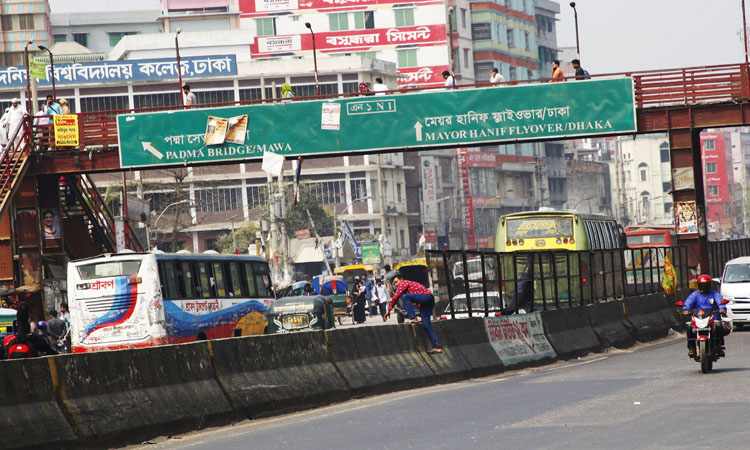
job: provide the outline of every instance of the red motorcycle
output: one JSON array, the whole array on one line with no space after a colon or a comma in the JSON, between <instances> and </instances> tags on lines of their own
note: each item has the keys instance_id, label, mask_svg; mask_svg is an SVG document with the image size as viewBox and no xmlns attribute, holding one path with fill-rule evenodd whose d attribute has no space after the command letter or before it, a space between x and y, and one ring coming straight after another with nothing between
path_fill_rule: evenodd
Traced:
<instances>
[{"instance_id":1,"label":"red motorcycle","mask_svg":"<svg viewBox=\"0 0 750 450\"><path fill-rule=\"evenodd\" d=\"M719 326L727 335L729 330L725 326L725 322L720 319L715 318L716 311L712 308L696 308L691 311L691 321L686 324L692 327L692 332L695 333L696 349L694 360L701 363L701 372L706 373L711 371L714 363L720 358L721 348L721 341L717 333ZM684 302L680 301L675 304L678 306L684 306ZM727 304L729 300L723 299L720 304Z\"/></svg>"}]
</instances>

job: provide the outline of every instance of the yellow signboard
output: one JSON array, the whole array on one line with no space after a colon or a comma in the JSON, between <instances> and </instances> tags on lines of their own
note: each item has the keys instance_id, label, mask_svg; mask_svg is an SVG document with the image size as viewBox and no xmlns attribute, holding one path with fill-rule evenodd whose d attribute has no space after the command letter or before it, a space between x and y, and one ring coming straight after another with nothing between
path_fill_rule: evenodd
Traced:
<instances>
[{"instance_id":1,"label":"yellow signboard","mask_svg":"<svg viewBox=\"0 0 750 450\"><path fill-rule=\"evenodd\" d=\"M38 61L30 57L29 62L29 75L33 78L47 80L46 68L46 64L44 62Z\"/></svg>"},{"instance_id":2,"label":"yellow signboard","mask_svg":"<svg viewBox=\"0 0 750 450\"><path fill-rule=\"evenodd\" d=\"M79 146L79 131L77 117L74 113L69 115L54 115L54 123L55 145L58 146Z\"/></svg>"}]
</instances>

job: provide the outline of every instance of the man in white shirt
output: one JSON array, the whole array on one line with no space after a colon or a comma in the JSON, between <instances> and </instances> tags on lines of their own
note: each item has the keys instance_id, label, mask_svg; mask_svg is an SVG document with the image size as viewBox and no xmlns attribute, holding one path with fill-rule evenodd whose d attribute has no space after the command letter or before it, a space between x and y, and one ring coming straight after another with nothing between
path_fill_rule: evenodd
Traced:
<instances>
[{"instance_id":1,"label":"man in white shirt","mask_svg":"<svg viewBox=\"0 0 750 450\"><path fill-rule=\"evenodd\" d=\"M447 88L454 88L454 79L452 75L451 75L449 71L443 71L442 74L443 78L446 80L444 86Z\"/></svg>"},{"instance_id":2,"label":"man in white shirt","mask_svg":"<svg viewBox=\"0 0 750 450\"><path fill-rule=\"evenodd\" d=\"M191 92L190 87L190 86L186 84L182 87L184 94L184 106L189 107L196 106L197 102L197 98L195 94Z\"/></svg>"},{"instance_id":3,"label":"man in white shirt","mask_svg":"<svg viewBox=\"0 0 750 450\"><path fill-rule=\"evenodd\" d=\"M376 96L380 96L387 95L384 93L389 90L387 86L388 85L383 84L382 78L377 78L375 79L376 83L373 86L373 92L374 90Z\"/></svg>"},{"instance_id":4,"label":"man in white shirt","mask_svg":"<svg viewBox=\"0 0 750 450\"><path fill-rule=\"evenodd\" d=\"M387 286L383 283L382 279L378 279L376 283L375 292L375 296L378 301L378 306L380 315L384 316L387 310L387 306L390 300L389 294L387 288Z\"/></svg>"},{"instance_id":5,"label":"man in white shirt","mask_svg":"<svg viewBox=\"0 0 750 450\"><path fill-rule=\"evenodd\" d=\"M505 81L504 77L503 75L499 73L498 69L493 67L491 70L490 82L493 84L501 83Z\"/></svg>"}]
</instances>

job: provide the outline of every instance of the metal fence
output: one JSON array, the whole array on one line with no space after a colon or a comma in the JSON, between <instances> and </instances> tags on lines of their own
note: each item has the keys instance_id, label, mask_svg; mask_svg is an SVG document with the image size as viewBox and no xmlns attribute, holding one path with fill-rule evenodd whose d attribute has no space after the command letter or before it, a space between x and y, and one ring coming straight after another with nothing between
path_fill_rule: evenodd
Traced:
<instances>
[{"instance_id":1,"label":"metal fence","mask_svg":"<svg viewBox=\"0 0 750 450\"><path fill-rule=\"evenodd\" d=\"M708 244L710 273L712 277L721 277L723 272L724 265L732 259L743 256L750 256L750 239L747 238L743 239L739 239L720 241L709 241Z\"/></svg>"},{"instance_id":2,"label":"metal fence","mask_svg":"<svg viewBox=\"0 0 750 450\"><path fill-rule=\"evenodd\" d=\"M671 254L678 289L687 287L689 282L688 247L662 247L656 248L577 251L510 252L506 253L454 250L425 252L433 290L436 294L436 315L449 317L502 315L524 311L528 312L585 305L619 298L660 292L666 254Z\"/></svg>"}]
</instances>

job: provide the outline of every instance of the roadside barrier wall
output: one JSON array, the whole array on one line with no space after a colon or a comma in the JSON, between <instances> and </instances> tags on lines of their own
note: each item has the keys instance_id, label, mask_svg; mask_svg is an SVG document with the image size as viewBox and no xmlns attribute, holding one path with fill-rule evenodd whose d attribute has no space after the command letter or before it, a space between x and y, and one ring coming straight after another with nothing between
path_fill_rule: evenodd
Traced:
<instances>
[{"instance_id":1,"label":"roadside barrier wall","mask_svg":"<svg viewBox=\"0 0 750 450\"><path fill-rule=\"evenodd\" d=\"M251 337L225 339L209 341L212 351L216 377L234 406L243 416L251 419L298 410L312 408L346 400L350 397L350 390L344 379L333 364L329 355L324 332L307 332Z\"/></svg>"},{"instance_id":2,"label":"roadside barrier wall","mask_svg":"<svg viewBox=\"0 0 750 450\"><path fill-rule=\"evenodd\" d=\"M517 368L548 363L557 360L557 355L544 332L544 327L542 323L542 315L538 312L534 313L484 318L486 333L492 348L506 368Z\"/></svg>"},{"instance_id":3,"label":"roadside barrier wall","mask_svg":"<svg viewBox=\"0 0 750 450\"><path fill-rule=\"evenodd\" d=\"M604 347L592 329L586 307L573 307L554 310L541 311L546 336L560 359L568 359L584 355L588 353L601 351Z\"/></svg>"},{"instance_id":4,"label":"roadside barrier wall","mask_svg":"<svg viewBox=\"0 0 750 450\"><path fill-rule=\"evenodd\" d=\"M350 388L352 397L360 397L428 386L436 383L435 373L429 367L418 350L412 327L400 325L384 325L358 328L350 328L324 331L326 340L334 364Z\"/></svg>"},{"instance_id":5,"label":"roadside barrier wall","mask_svg":"<svg viewBox=\"0 0 750 450\"><path fill-rule=\"evenodd\" d=\"M425 353L432 348L426 333L421 325L412 325L413 330L417 339L418 348L427 364L435 372L437 383L446 383L476 377L483 377L502 372L504 368L489 342L482 318L471 318L451 320L433 321L432 326L443 347L443 353L438 355Z\"/></svg>"},{"instance_id":6,"label":"roadside barrier wall","mask_svg":"<svg viewBox=\"0 0 750 450\"><path fill-rule=\"evenodd\" d=\"M0 361L0 422L5 448L36 448L53 445L57 448L92 448L135 443L161 435L175 434L247 418L255 418L316 407L360 397L422 387L498 373L502 370L572 358L613 346L623 349L637 340L649 340L666 335L676 314L672 300L662 295L652 295L620 301L513 316L436 321L432 324L443 345L443 355L426 354L430 346L421 325L390 325L227 339L144 349L67 355L16 361ZM55 433L38 433L40 424Z\"/></svg>"},{"instance_id":7,"label":"roadside barrier wall","mask_svg":"<svg viewBox=\"0 0 750 450\"><path fill-rule=\"evenodd\" d=\"M110 351L85 354L70 354L53 357L57 380L56 387L60 404L80 442L86 446L98 447L136 442L167 433L172 434L229 422L236 417L226 397L215 380L207 342L194 343L133 350ZM52 429L37 419L35 423L37 429L42 424L46 430Z\"/></svg>"},{"instance_id":8,"label":"roadside barrier wall","mask_svg":"<svg viewBox=\"0 0 750 450\"><path fill-rule=\"evenodd\" d=\"M629 347L635 344L635 331L631 323L627 321L624 311L624 305L622 301L610 301L612 302L600 303L592 305L586 307L592 328L594 332L604 347L613 347L621 349Z\"/></svg>"},{"instance_id":9,"label":"roadside barrier wall","mask_svg":"<svg viewBox=\"0 0 750 450\"><path fill-rule=\"evenodd\" d=\"M0 431L0 447L7 449L55 448L74 448L76 436L56 402L49 362L53 358L37 358L30 360L20 360L2 361L0 373Z\"/></svg>"}]
</instances>

